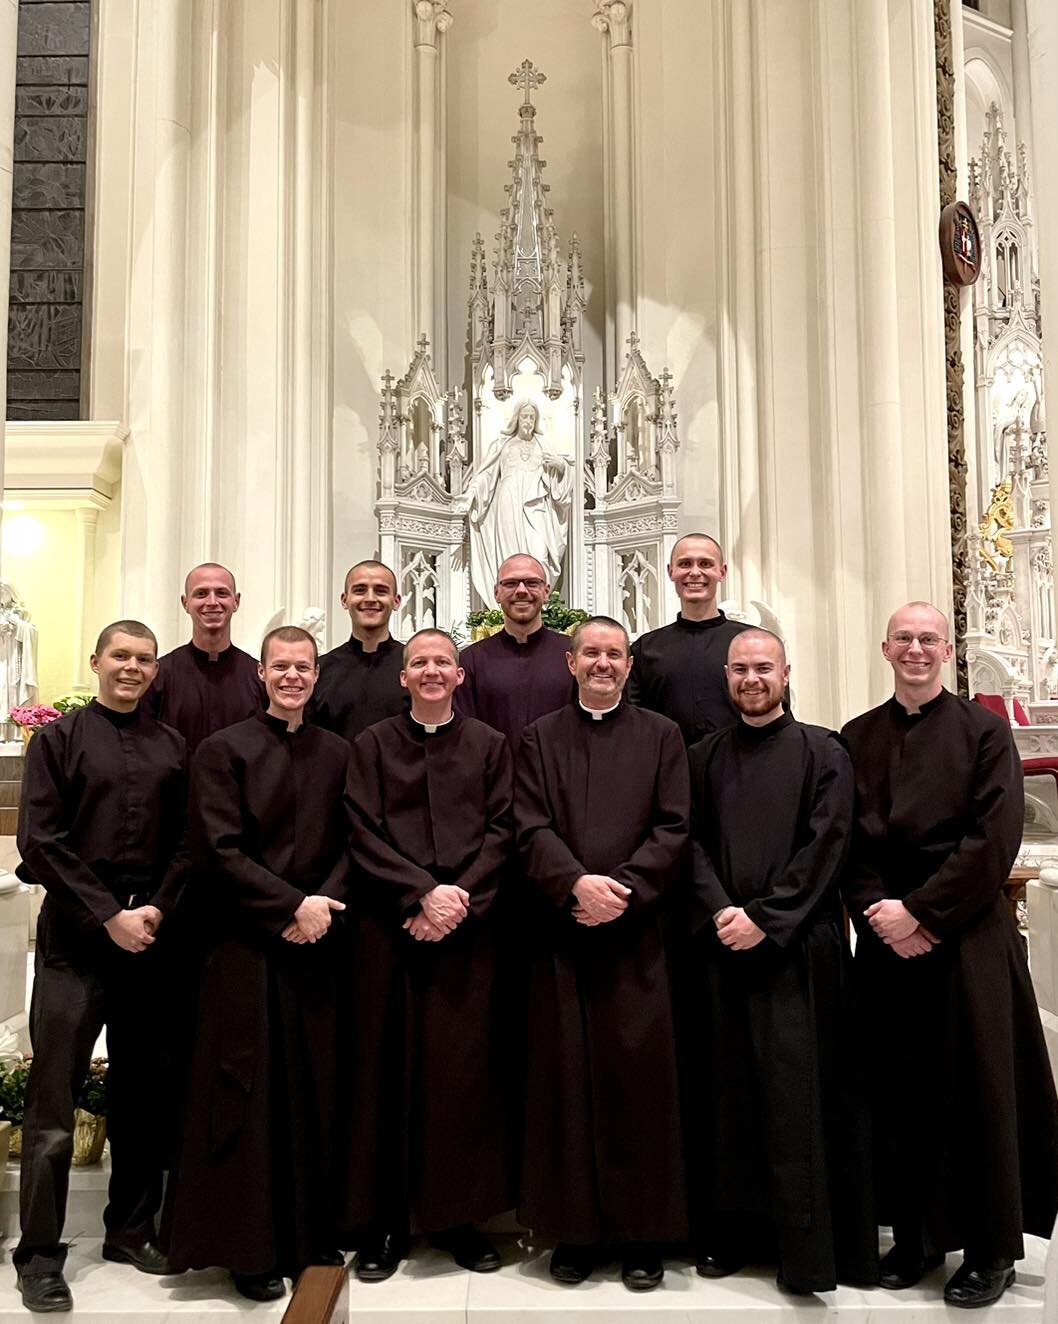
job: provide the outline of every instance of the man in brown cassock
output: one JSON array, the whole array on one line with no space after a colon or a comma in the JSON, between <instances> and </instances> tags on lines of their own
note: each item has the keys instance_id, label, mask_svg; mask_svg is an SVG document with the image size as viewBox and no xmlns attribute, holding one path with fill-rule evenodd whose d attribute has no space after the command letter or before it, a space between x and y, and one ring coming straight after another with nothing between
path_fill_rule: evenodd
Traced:
<instances>
[{"instance_id":1,"label":"man in brown cassock","mask_svg":"<svg viewBox=\"0 0 1058 1324\"><path fill-rule=\"evenodd\" d=\"M100 682L96 699L38 732L27 751L18 829L19 878L46 891L38 922L29 1030L34 1056L26 1093L20 1188L21 1239L13 1255L24 1305L37 1313L71 1311L72 1297L62 1272L68 1247L62 1243L76 1107L96 1039L105 1022L109 1057L108 1104L111 1168L102 1255L147 1273L164 1275L170 1269L155 1242L155 1216L161 1203L164 1157L155 1124L164 1092L164 1066L169 1027L166 1012L172 969L166 933L187 874L182 842L186 810L186 747L181 735L153 719L141 700L157 670L155 635L141 622L124 620L103 629L90 663Z\"/></svg>"},{"instance_id":2,"label":"man in brown cassock","mask_svg":"<svg viewBox=\"0 0 1058 1324\"><path fill-rule=\"evenodd\" d=\"M452 697L463 676L453 640L441 631L425 629L405 644L401 681L411 696L411 711L369 727L356 742L349 786L354 864L360 869L350 1059L353 1098L344 1225L358 1248L356 1274L363 1281L382 1281L397 1269L411 1231L425 1232L466 1269L483 1273L500 1267L495 1247L472 1225L509 1208L497 1050L501 1024L494 1007L494 912L498 889L505 884L511 849L511 758L504 737L482 723L453 712Z\"/></svg>"},{"instance_id":3,"label":"man in brown cassock","mask_svg":"<svg viewBox=\"0 0 1058 1324\"><path fill-rule=\"evenodd\" d=\"M498 572L494 596L504 615L503 629L463 650L459 660L466 677L456 694L455 705L458 712L478 719L504 734L515 753L524 728L536 718L567 704L575 691L566 665L567 637L543 626L542 613L551 592L544 567L534 558L520 552L505 559Z\"/></svg>"},{"instance_id":4,"label":"man in brown cassock","mask_svg":"<svg viewBox=\"0 0 1058 1324\"><path fill-rule=\"evenodd\" d=\"M676 1060L662 914L670 886L678 876L688 837L689 787L686 755L678 727L667 718L621 702L631 663L628 634L615 620L596 616L576 627L567 663L578 685L578 699L527 727L517 756L515 810L517 840L528 882L543 915L531 970L527 1091L519 1215L522 1223L558 1241L549 1269L558 1282L573 1284L587 1278L604 1244L621 1245L623 1282L631 1290L650 1290L663 1280L660 1244L685 1238L687 1230Z\"/></svg>"},{"instance_id":5,"label":"man in brown cassock","mask_svg":"<svg viewBox=\"0 0 1058 1324\"><path fill-rule=\"evenodd\" d=\"M144 701L155 717L182 733L192 756L202 740L214 732L249 717L263 707L264 697L256 659L231 643L231 622L241 603L232 572L216 563L206 563L193 568L186 577L181 603L192 622L192 640L159 658L158 673Z\"/></svg>"},{"instance_id":6,"label":"man in brown cassock","mask_svg":"<svg viewBox=\"0 0 1058 1324\"><path fill-rule=\"evenodd\" d=\"M379 560L365 560L349 568L340 601L350 620L350 638L321 657L319 679L310 708L311 721L352 741L371 724L404 711L408 697L398 681L402 667L402 643L390 635L390 621L401 600L394 571Z\"/></svg>"},{"instance_id":7,"label":"man in brown cassock","mask_svg":"<svg viewBox=\"0 0 1058 1324\"><path fill-rule=\"evenodd\" d=\"M318 670L315 640L303 629L283 626L264 637L260 673L268 694L268 710L203 740L192 767L190 829L196 887L208 894L213 944L204 966L184 1133L167 1194L163 1234L173 1270L221 1265L231 1270L237 1291L255 1301L283 1296L283 1276L294 1278L309 1264L333 1262L336 1237L334 1198L335 981L332 913L341 909L350 871L343 799L350 749L341 738L302 721Z\"/></svg>"},{"instance_id":8,"label":"man in brown cassock","mask_svg":"<svg viewBox=\"0 0 1058 1324\"><path fill-rule=\"evenodd\" d=\"M690 1089L691 1204L699 1274L721 1278L751 1259L777 1259L779 1285L792 1293L831 1291L841 1282L876 1283L879 1255L871 1192L869 1127L850 985L851 970L838 890L852 829L853 777L849 756L834 732L797 722L782 707L789 671L782 642L769 632L751 627L731 639L726 669L731 698L741 717L737 726L714 732L690 750L692 792L693 936L686 953L684 1044Z\"/></svg>"},{"instance_id":9,"label":"man in brown cassock","mask_svg":"<svg viewBox=\"0 0 1058 1324\"><path fill-rule=\"evenodd\" d=\"M1023 1233L1049 1236L1058 1210L1058 1105L1023 947L1003 888L1020 846L1024 811L1022 771L1007 723L984 708L948 692L940 674L953 652L946 617L927 602L911 602L891 616L882 649L895 674L895 697L844 727L856 775L856 824L845 897L859 936L855 962L863 996L862 1018L869 1045L880 1220L893 1227L894 1247L882 1260L881 1285L908 1288L960 1247L965 1258L943 1290L948 1305L976 1308L997 1300L1014 1279L1013 1262L1024 1255Z\"/></svg>"}]
</instances>

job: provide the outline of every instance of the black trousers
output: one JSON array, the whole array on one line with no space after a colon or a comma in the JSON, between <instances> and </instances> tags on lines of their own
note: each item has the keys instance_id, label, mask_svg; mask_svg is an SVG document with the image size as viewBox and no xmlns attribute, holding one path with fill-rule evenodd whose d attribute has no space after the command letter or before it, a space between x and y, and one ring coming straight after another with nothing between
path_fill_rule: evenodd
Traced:
<instances>
[{"instance_id":1,"label":"black trousers","mask_svg":"<svg viewBox=\"0 0 1058 1324\"><path fill-rule=\"evenodd\" d=\"M75 1109L99 1032L106 1024L108 1056L107 1126L111 1155L111 1177L104 1219L106 1240L135 1246L155 1237L154 1218L161 1204L166 1138L157 1134L165 1119L164 1098L169 1037L165 937L138 955L121 950L105 932L83 933L46 898L38 923L30 1023L33 1059L27 1085L22 1148L20 1202L21 1239L12 1260L25 1274L62 1270L67 1250L61 1241L67 1201Z\"/></svg>"}]
</instances>

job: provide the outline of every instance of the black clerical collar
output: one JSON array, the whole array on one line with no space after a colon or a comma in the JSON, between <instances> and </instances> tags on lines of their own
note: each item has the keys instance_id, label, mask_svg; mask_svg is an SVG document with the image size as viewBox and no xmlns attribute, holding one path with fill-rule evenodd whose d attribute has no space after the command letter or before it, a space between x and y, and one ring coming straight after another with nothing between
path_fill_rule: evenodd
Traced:
<instances>
[{"instance_id":1,"label":"black clerical collar","mask_svg":"<svg viewBox=\"0 0 1058 1324\"><path fill-rule=\"evenodd\" d=\"M737 728L740 738L752 743L757 743L766 739L793 724L795 719L789 712L783 712L779 717L762 726L756 726L746 722L740 716Z\"/></svg>"},{"instance_id":2,"label":"black clerical collar","mask_svg":"<svg viewBox=\"0 0 1058 1324\"><path fill-rule=\"evenodd\" d=\"M188 645L195 660L203 664L211 664L216 665L234 655L234 647L229 639L228 645L214 653L201 648L192 641Z\"/></svg>"},{"instance_id":3,"label":"black clerical collar","mask_svg":"<svg viewBox=\"0 0 1058 1324\"><path fill-rule=\"evenodd\" d=\"M588 709L578 698L574 702L574 706L582 720L592 723L604 723L612 720L619 716L623 708L623 701L619 699L618 703L612 708L607 710Z\"/></svg>"},{"instance_id":4,"label":"black clerical collar","mask_svg":"<svg viewBox=\"0 0 1058 1324\"><path fill-rule=\"evenodd\" d=\"M391 651L395 648L402 648L404 644L390 636L380 642L374 650L369 651L365 650L363 642L352 633L348 642L348 646L351 652L369 659L377 654L381 656Z\"/></svg>"},{"instance_id":5,"label":"black clerical collar","mask_svg":"<svg viewBox=\"0 0 1058 1324\"><path fill-rule=\"evenodd\" d=\"M548 632L547 627L542 624L539 628L530 633L526 638L524 642L520 641L505 626L497 633L502 636L506 646L518 651L536 648Z\"/></svg>"},{"instance_id":6,"label":"black clerical collar","mask_svg":"<svg viewBox=\"0 0 1058 1324\"><path fill-rule=\"evenodd\" d=\"M114 710L99 702L97 698L93 698L88 705L88 708L103 717L116 727L125 728L136 725L139 719L139 705L130 712L121 712Z\"/></svg>"},{"instance_id":7,"label":"black clerical collar","mask_svg":"<svg viewBox=\"0 0 1058 1324\"><path fill-rule=\"evenodd\" d=\"M308 724L303 717L302 722L294 731L290 731L287 718L276 717L263 708L254 714L255 718L261 722L270 730L276 734L295 736L305 729Z\"/></svg>"},{"instance_id":8,"label":"black clerical collar","mask_svg":"<svg viewBox=\"0 0 1058 1324\"><path fill-rule=\"evenodd\" d=\"M675 623L678 627L691 631L703 631L717 628L724 623L727 619L723 611L719 610L716 616L700 620L689 619L684 617L682 613L678 613Z\"/></svg>"},{"instance_id":9,"label":"black clerical collar","mask_svg":"<svg viewBox=\"0 0 1058 1324\"><path fill-rule=\"evenodd\" d=\"M951 697L950 692L943 687L939 694L933 698L921 704L917 712L909 712L894 694L890 702L894 713L907 722L913 722L928 715L937 708L947 699Z\"/></svg>"},{"instance_id":10,"label":"black clerical collar","mask_svg":"<svg viewBox=\"0 0 1058 1324\"><path fill-rule=\"evenodd\" d=\"M413 738L420 741L442 735L454 729L459 721L458 715L454 710L446 721L439 723L423 723L413 716L409 707L405 713L408 726Z\"/></svg>"}]
</instances>

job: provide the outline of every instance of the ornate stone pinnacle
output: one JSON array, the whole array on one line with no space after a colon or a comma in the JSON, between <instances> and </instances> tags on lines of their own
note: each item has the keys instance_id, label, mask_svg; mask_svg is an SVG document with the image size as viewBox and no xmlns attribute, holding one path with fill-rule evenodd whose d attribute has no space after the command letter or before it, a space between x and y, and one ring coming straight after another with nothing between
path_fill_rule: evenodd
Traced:
<instances>
[{"instance_id":1,"label":"ornate stone pinnacle","mask_svg":"<svg viewBox=\"0 0 1058 1324\"><path fill-rule=\"evenodd\" d=\"M524 90L524 105L528 106L532 105L532 94L535 89L546 81L546 75L538 71L529 59L525 59L516 71L509 75L509 81L513 86L520 87Z\"/></svg>"}]
</instances>

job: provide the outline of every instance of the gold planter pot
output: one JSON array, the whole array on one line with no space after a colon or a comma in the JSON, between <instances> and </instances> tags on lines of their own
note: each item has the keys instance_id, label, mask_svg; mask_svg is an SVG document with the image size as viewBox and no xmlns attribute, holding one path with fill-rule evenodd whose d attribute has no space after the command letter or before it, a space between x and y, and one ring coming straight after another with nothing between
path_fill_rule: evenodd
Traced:
<instances>
[{"instance_id":1,"label":"gold planter pot","mask_svg":"<svg viewBox=\"0 0 1058 1324\"><path fill-rule=\"evenodd\" d=\"M106 1139L106 1116L99 1116L78 1108L75 1113L72 1166L88 1166L100 1163Z\"/></svg>"},{"instance_id":2,"label":"gold planter pot","mask_svg":"<svg viewBox=\"0 0 1058 1324\"><path fill-rule=\"evenodd\" d=\"M9 1134L9 1138L8 1159L20 1159L22 1146L22 1125L12 1125Z\"/></svg>"}]
</instances>

